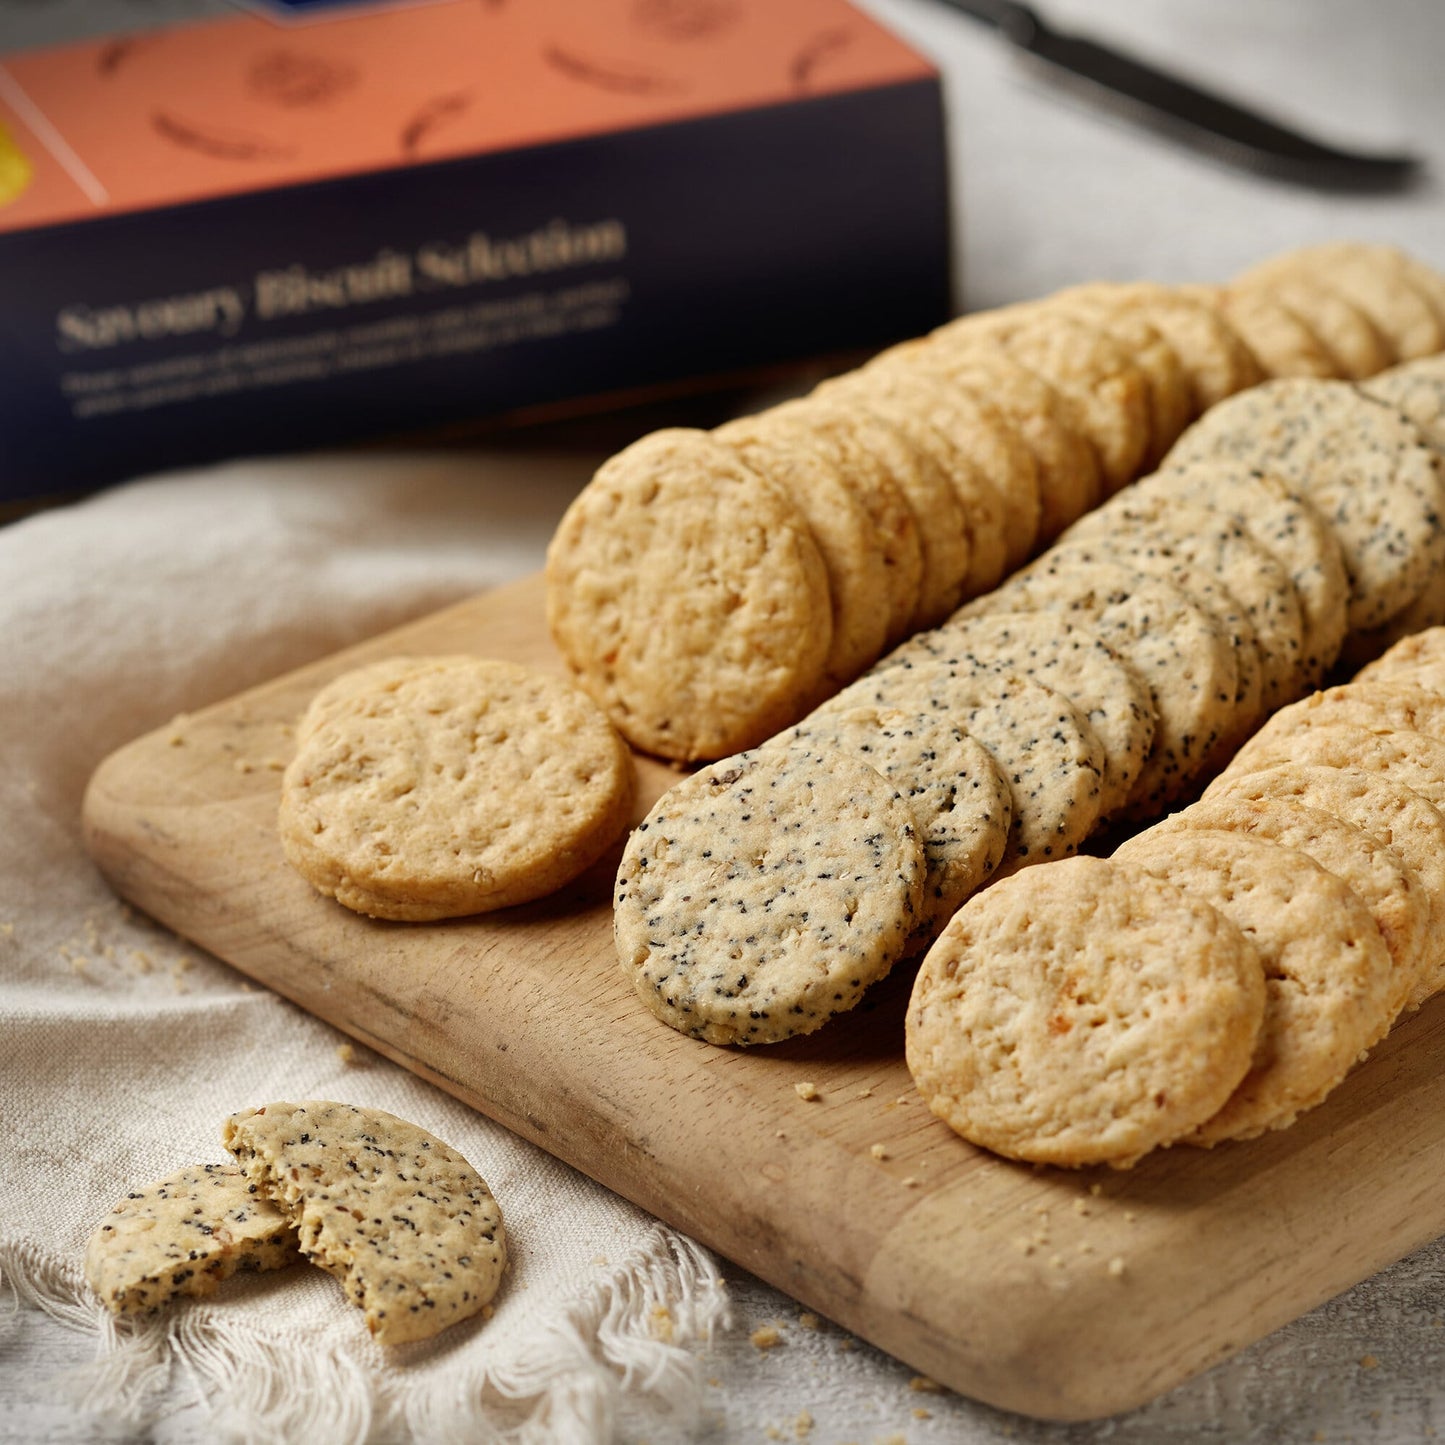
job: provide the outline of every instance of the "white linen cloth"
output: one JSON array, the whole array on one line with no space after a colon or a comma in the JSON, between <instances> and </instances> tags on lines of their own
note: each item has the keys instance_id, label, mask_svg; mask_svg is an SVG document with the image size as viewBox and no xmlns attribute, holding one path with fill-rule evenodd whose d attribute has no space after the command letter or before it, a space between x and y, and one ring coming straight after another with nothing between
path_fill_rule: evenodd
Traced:
<instances>
[{"instance_id":1,"label":"white linen cloth","mask_svg":"<svg viewBox=\"0 0 1445 1445\"><path fill-rule=\"evenodd\" d=\"M0 780L0 1120L0 1272L23 1299L101 1337L101 1363L58 1389L78 1406L142 1423L175 1363L191 1375L205 1428L231 1439L483 1438L506 1426L533 1440L605 1438L624 1389L686 1412L699 1400L698 1362L683 1346L723 1317L716 1267L705 1253L550 1157L361 1047L337 1052L343 1037L119 904L86 858L80 831L82 789L102 756L146 729L419 612L532 568L563 505L589 473L585 460L343 459L233 466L134 486L0 530L3 756ZM230 1283L217 1301L186 1304L139 1323L113 1323L85 1289L79 1264L88 1233L123 1194L192 1162L226 1159L217 1131L227 1113L272 1099L332 1098L386 1109L425 1127L458 1148L486 1178L504 1208L513 1261L491 1319L454 1328L432 1345L382 1352L332 1279L312 1267Z\"/></svg>"}]
</instances>

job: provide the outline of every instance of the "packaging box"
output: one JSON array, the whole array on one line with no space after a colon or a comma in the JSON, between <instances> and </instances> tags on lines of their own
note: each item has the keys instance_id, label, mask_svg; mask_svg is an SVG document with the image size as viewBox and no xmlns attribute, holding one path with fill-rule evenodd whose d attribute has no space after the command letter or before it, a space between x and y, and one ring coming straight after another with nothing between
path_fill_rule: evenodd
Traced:
<instances>
[{"instance_id":1,"label":"packaging box","mask_svg":"<svg viewBox=\"0 0 1445 1445\"><path fill-rule=\"evenodd\" d=\"M295 0L276 14L239 13L7 56L0 65L0 497L52 492L206 459L356 440L749 372L761 366L880 345L942 321L949 304L948 198L940 82L932 65L842 0L459 0L376 9Z\"/></svg>"}]
</instances>

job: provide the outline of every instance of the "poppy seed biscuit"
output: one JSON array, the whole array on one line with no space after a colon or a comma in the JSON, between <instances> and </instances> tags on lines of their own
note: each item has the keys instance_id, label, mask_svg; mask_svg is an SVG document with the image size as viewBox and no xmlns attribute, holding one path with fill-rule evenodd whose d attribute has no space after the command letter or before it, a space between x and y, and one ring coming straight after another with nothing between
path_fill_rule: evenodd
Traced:
<instances>
[{"instance_id":1,"label":"poppy seed biscuit","mask_svg":"<svg viewBox=\"0 0 1445 1445\"><path fill-rule=\"evenodd\" d=\"M927 713L954 723L986 749L1009 787L1012 803L1009 844L996 876L1026 865L1070 855L1089 834L1100 816L1104 750L1096 735L1078 711L1061 694L1017 674L976 669L966 660L927 658L915 666L895 668L863 678L817 710L813 720L861 706Z\"/></svg>"},{"instance_id":2,"label":"poppy seed biscuit","mask_svg":"<svg viewBox=\"0 0 1445 1445\"><path fill-rule=\"evenodd\" d=\"M720 756L768 736L795 718L800 704L817 693L831 643L832 613L826 570L811 533L794 503L705 433L681 428L651 433L606 462L567 510L547 551L547 615L553 638L573 674L628 739L643 750L683 761Z\"/></svg>"},{"instance_id":3,"label":"poppy seed biscuit","mask_svg":"<svg viewBox=\"0 0 1445 1445\"><path fill-rule=\"evenodd\" d=\"M1304 1111L1320 1103L1367 1050L1389 1030L1393 963L1368 909L1346 884L1301 852L1239 833L1149 828L1118 848L1115 859L1170 883L1220 912L1253 942L1264 969L1267 1002L1258 1046L1248 1072L1226 1104L1185 1141L1206 1146L1287 1127Z\"/></svg>"},{"instance_id":4,"label":"poppy seed biscuit","mask_svg":"<svg viewBox=\"0 0 1445 1445\"><path fill-rule=\"evenodd\" d=\"M1394 851L1419 878L1432 915L1420 982L1406 1006L1416 1009L1425 999L1445 988L1445 814L1414 790L1377 772L1346 766L1339 767L1286 763L1257 772L1226 776L1210 789L1208 797L1254 799L1291 798L1327 811L1372 835Z\"/></svg>"},{"instance_id":5,"label":"poppy seed biscuit","mask_svg":"<svg viewBox=\"0 0 1445 1445\"><path fill-rule=\"evenodd\" d=\"M360 913L396 920L425 921L489 911L542 897L575 877L599 858L625 829L633 796L633 764L625 746L595 703L569 682L511 663L463 656L413 660L407 669L368 668L358 677L344 676L322 692L298 731L302 742L283 776L278 822L285 857L317 890Z\"/></svg>"},{"instance_id":6,"label":"poppy seed biscuit","mask_svg":"<svg viewBox=\"0 0 1445 1445\"><path fill-rule=\"evenodd\" d=\"M1360 388L1366 395L1393 407L1419 428L1426 441L1439 450L1445 450L1445 354L1407 363L1383 372L1361 383Z\"/></svg>"},{"instance_id":7,"label":"poppy seed biscuit","mask_svg":"<svg viewBox=\"0 0 1445 1445\"><path fill-rule=\"evenodd\" d=\"M1125 802L1154 741L1155 721L1149 690L1137 672L1108 648L1086 625L1074 625L1048 613L1005 613L968 618L916 636L874 668L874 676L895 667L918 665L926 658L937 658L981 674L1015 673L1047 686L1071 702L1097 736L1105 754L1100 786L1101 817L1111 814Z\"/></svg>"},{"instance_id":8,"label":"poppy seed biscuit","mask_svg":"<svg viewBox=\"0 0 1445 1445\"><path fill-rule=\"evenodd\" d=\"M627 842L614 894L614 936L620 965L644 1004L667 1025L713 1044L763 1044L814 1031L831 1017L857 1004L869 984L883 977L902 956L919 921L926 867L910 808L896 784L854 757L811 743L743 753L706 767L667 790Z\"/></svg>"},{"instance_id":9,"label":"poppy seed biscuit","mask_svg":"<svg viewBox=\"0 0 1445 1445\"><path fill-rule=\"evenodd\" d=\"M1018 574L988 598L963 609L963 616L1030 610L1064 614L1067 621L1083 620L1113 652L1135 668L1149 688L1156 724L1154 747L1140 770L1126 807L1134 815L1151 816L1180 794L1203 767L1237 716L1238 668L1234 649L1211 614L1177 586L1123 565L1096 563L1054 570L1031 570Z\"/></svg>"},{"instance_id":10,"label":"poppy seed biscuit","mask_svg":"<svg viewBox=\"0 0 1445 1445\"><path fill-rule=\"evenodd\" d=\"M1196 802L1153 827L1153 833L1178 828L1239 833L1300 851L1347 884L1369 910L1394 963L1388 1010L1393 1020L1417 992L1429 955L1430 902L1421 879L1396 851L1356 825L1296 797L1248 799L1227 795Z\"/></svg>"},{"instance_id":11,"label":"poppy seed biscuit","mask_svg":"<svg viewBox=\"0 0 1445 1445\"><path fill-rule=\"evenodd\" d=\"M501 1210L477 1171L456 1151L421 1128L384 1111L328 1101L295 1103L279 1102L230 1115L223 1128L223 1140L251 1182L294 1222L303 1255L340 1280L349 1300L363 1310L368 1331L382 1344L399 1344L428 1338L480 1312L496 1293L507 1259Z\"/></svg>"},{"instance_id":12,"label":"poppy seed biscuit","mask_svg":"<svg viewBox=\"0 0 1445 1445\"><path fill-rule=\"evenodd\" d=\"M1130 494L1164 501L1185 500L1218 512L1237 523L1286 570L1299 602L1302 625L1300 687L1315 686L1336 660L1347 631L1348 581L1339 540L1318 510L1278 478L1253 471L1236 462L1221 460L1192 463L1141 480Z\"/></svg>"},{"instance_id":13,"label":"poppy seed biscuit","mask_svg":"<svg viewBox=\"0 0 1445 1445\"><path fill-rule=\"evenodd\" d=\"M893 783L913 812L916 833L923 847L926 874L918 930L929 939L967 898L991 878L1003 858L1010 834L1013 795L994 761L984 747L945 716L873 708L815 715L766 746L816 743L858 757Z\"/></svg>"},{"instance_id":14,"label":"poppy seed biscuit","mask_svg":"<svg viewBox=\"0 0 1445 1445\"><path fill-rule=\"evenodd\" d=\"M833 689L853 679L880 656L887 638L888 612L881 603L887 592L886 564L868 512L847 485L837 465L776 425L766 412L758 417L744 417L716 429L712 437L737 453L745 464L787 495L804 517L819 551L827 575L832 608L832 637L824 665L825 685Z\"/></svg>"},{"instance_id":15,"label":"poppy seed biscuit","mask_svg":"<svg viewBox=\"0 0 1445 1445\"><path fill-rule=\"evenodd\" d=\"M1225 514L1171 495L1163 488L1145 494L1132 487L1077 523L1060 540L1060 545L1092 542L1116 552L1118 559L1134 566L1146 546L1156 547L1161 556L1174 556L1220 583L1230 597L1239 602L1250 625L1261 668L1260 708L1268 714L1298 696L1303 687L1302 640L1304 630L1300 604L1292 581L1276 560L1253 540L1243 526Z\"/></svg>"},{"instance_id":16,"label":"poppy seed biscuit","mask_svg":"<svg viewBox=\"0 0 1445 1445\"><path fill-rule=\"evenodd\" d=\"M924 960L912 992L906 1023L906 1057L914 1081L933 1113L968 1140L1008 1157L1071 1168L1101 1163L1127 1168L1149 1151L1190 1132L1224 1105L1250 1065L1265 1007L1264 977L1258 955L1240 931L1211 906L1113 860L1080 857L1020 873L979 894L960 910Z\"/></svg>"},{"instance_id":17,"label":"poppy seed biscuit","mask_svg":"<svg viewBox=\"0 0 1445 1445\"><path fill-rule=\"evenodd\" d=\"M1433 562L1430 546L1441 524L1442 491L1436 458L1415 427L1390 408L1367 397L1347 383L1296 379L1268 382L1221 404L1187 431L1165 461L1165 469L1206 459L1227 457L1278 476L1318 508L1339 538L1351 587L1348 624L1353 631L1379 626L1404 609L1425 589Z\"/></svg>"},{"instance_id":18,"label":"poppy seed biscuit","mask_svg":"<svg viewBox=\"0 0 1445 1445\"><path fill-rule=\"evenodd\" d=\"M99 1224L87 1243L84 1265L87 1282L111 1312L123 1315L150 1311L174 1297L206 1297L233 1273L285 1267L299 1259L296 1233L289 1220L250 1184L242 1171L229 1163L188 1166L142 1189L128 1193Z\"/></svg>"}]
</instances>

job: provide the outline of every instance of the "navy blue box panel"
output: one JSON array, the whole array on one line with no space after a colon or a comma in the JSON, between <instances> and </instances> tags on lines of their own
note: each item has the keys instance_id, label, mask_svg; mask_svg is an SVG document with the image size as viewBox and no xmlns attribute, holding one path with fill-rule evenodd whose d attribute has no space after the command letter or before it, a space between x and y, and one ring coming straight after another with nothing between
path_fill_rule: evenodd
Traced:
<instances>
[{"instance_id":1,"label":"navy blue box panel","mask_svg":"<svg viewBox=\"0 0 1445 1445\"><path fill-rule=\"evenodd\" d=\"M948 195L940 86L932 79L545 146L0 237L0 497L60 491L220 457L282 451L433 428L530 407L882 344L936 325L949 311Z\"/></svg>"}]
</instances>

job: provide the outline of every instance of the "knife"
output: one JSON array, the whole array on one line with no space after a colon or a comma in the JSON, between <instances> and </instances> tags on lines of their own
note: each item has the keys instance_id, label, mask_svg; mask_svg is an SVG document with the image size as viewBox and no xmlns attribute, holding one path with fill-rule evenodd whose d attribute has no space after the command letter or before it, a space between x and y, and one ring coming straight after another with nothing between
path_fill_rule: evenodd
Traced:
<instances>
[{"instance_id":1,"label":"knife","mask_svg":"<svg viewBox=\"0 0 1445 1445\"><path fill-rule=\"evenodd\" d=\"M1414 156L1358 153L1323 144L1166 71L1084 37L1056 31L1032 8L1015 0L939 0L942 4L993 26L1018 49L1056 69L1099 99L1159 132L1234 166L1299 184L1333 190L1395 190L1407 186L1421 175L1422 163Z\"/></svg>"}]
</instances>

